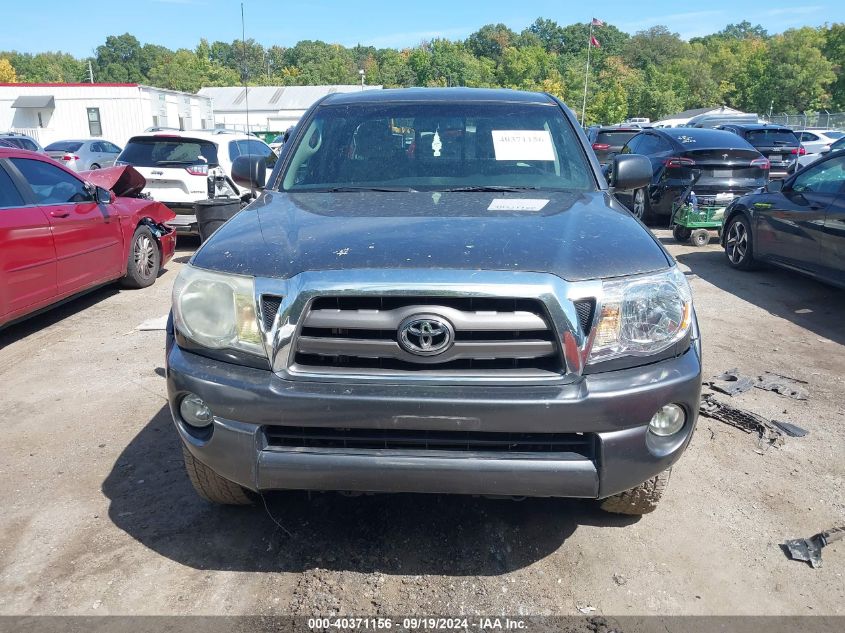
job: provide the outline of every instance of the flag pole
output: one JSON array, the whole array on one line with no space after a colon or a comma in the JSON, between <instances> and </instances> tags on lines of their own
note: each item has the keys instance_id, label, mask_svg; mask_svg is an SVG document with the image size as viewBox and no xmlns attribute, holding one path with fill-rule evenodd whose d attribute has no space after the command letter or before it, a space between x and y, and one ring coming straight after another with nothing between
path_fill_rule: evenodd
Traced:
<instances>
[{"instance_id":1,"label":"flag pole","mask_svg":"<svg viewBox=\"0 0 845 633\"><path fill-rule=\"evenodd\" d=\"M591 19L588 40L588 54L585 75L584 91L583 96L581 119L581 126L584 127L587 94L590 63L590 59L592 44L592 39L593 23Z\"/></svg>"}]
</instances>

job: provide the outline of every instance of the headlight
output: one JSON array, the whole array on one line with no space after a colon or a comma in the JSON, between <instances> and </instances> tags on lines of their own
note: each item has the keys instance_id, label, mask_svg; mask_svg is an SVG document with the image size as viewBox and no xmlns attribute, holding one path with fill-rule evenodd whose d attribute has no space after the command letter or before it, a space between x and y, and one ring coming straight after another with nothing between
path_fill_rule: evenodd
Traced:
<instances>
[{"instance_id":1,"label":"headlight","mask_svg":"<svg viewBox=\"0 0 845 633\"><path fill-rule=\"evenodd\" d=\"M181 333L198 344L212 349L233 348L259 355L266 356L256 315L254 281L252 277L217 273L186 265L181 270L174 284L173 293L173 304L174 324Z\"/></svg>"},{"instance_id":2,"label":"headlight","mask_svg":"<svg viewBox=\"0 0 845 633\"><path fill-rule=\"evenodd\" d=\"M625 356L646 356L661 352L684 338L689 331L692 317L692 299L689 286L684 275L676 266L665 272L603 281L603 294L600 318L596 330L588 362L593 363Z\"/></svg>"}]
</instances>

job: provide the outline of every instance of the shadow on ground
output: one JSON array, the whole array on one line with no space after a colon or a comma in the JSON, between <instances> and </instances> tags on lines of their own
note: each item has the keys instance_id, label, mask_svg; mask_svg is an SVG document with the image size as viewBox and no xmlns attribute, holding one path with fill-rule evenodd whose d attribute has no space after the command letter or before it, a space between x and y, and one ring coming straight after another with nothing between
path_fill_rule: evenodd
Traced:
<instances>
[{"instance_id":1,"label":"shadow on ground","mask_svg":"<svg viewBox=\"0 0 845 633\"><path fill-rule=\"evenodd\" d=\"M707 282L719 288L815 334L840 344L845 344L845 330L842 326L842 315L845 311L845 291L821 283L800 274L773 267L767 267L751 272L734 270L726 263L723 251L712 247L677 255L676 259L690 268L691 272Z\"/></svg>"},{"instance_id":2,"label":"shadow on ground","mask_svg":"<svg viewBox=\"0 0 845 633\"><path fill-rule=\"evenodd\" d=\"M110 500L109 517L119 528L159 554L184 565L199 569L248 571L302 571L315 568L395 574L495 575L525 567L557 550L580 524L620 527L632 524L636 519L605 514L588 501L533 499L520 502L445 495L379 495L347 497L332 493L277 492L266 495L267 508L284 528L277 527L261 503L247 508L214 506L201 500L194 494L183 466L178 438L166 406L153 418L123 451L101 489Z\"/></svg>"},{"instance_id":3,"label":"shadow on ground","mask_svg":"<svg viewBox=\"0 0 845 633\"><path fill-rule=\"evenodd\" d=\"M24 317L21 321L0 330L0 349L12 343L38 332L91 307L104 300L117 294L120 290L116 284L110 284L72 299L53 307L48 308L32 316Z\"/></svg>"}]
</instances>

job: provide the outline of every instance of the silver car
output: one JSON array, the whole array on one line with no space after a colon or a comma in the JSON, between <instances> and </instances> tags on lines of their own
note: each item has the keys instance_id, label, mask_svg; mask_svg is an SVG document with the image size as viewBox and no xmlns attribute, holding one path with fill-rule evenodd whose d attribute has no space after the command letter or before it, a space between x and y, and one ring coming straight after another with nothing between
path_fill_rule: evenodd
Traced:
<instances>
[{"instance_id":1,"label":"silver car","mask_svg":"<svg viewBox=\"0 0 845 633\"><path fill-rule=\"evenodd\" d=\"M69 140L57 141L48 145L45 149L48 156L70 168L76 171L86 171L113 166L116 159L122 149L116 145L108 141L97 139L86 139L84 140Z\"/></svg>"}]
</instances>

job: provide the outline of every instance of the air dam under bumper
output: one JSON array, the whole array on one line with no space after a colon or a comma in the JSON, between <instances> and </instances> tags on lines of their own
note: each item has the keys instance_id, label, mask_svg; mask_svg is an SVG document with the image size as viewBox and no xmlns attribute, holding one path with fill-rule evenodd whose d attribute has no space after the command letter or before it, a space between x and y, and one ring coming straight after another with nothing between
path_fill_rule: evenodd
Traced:
<instances>
[{"instance_id":1,"label":"air dam under bumper","mask_svg":"<svg viewBox=\"0 0 845 633\"><path fill-rule=\"evenodd\" d=\"M220 475L252 490L293 489L601 498L632 488L672 465L687 446L695 427L701 387L701 363L694 347L681 356L642 367L585 376L576 384L529 386L453 386L329 383L283 380L271 372L214 360L182 350L168 337L167 378L169 399L179 435L193 455ZM287 446L273 445L269 440L272 429L280 427L397 431L590 434L595 447L589 456L572 452L511 452ZM197 393L210 407L215 417L212 429L203 434L188 428L179 418L178 405L184 393ZM684 429L670 438L657 437L646 430L653 413L666 403L682 404L688 416Z\"/></svg>"}]
</instances>

